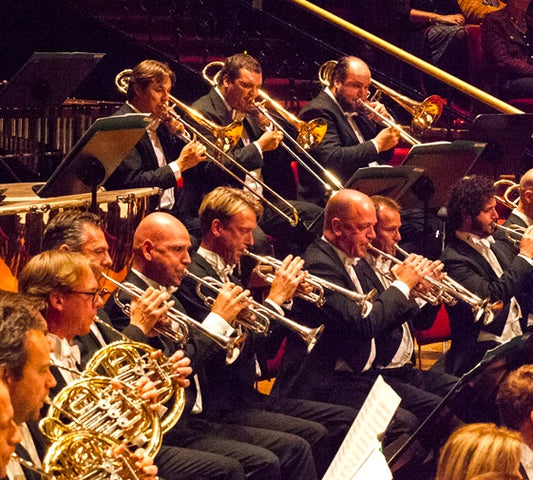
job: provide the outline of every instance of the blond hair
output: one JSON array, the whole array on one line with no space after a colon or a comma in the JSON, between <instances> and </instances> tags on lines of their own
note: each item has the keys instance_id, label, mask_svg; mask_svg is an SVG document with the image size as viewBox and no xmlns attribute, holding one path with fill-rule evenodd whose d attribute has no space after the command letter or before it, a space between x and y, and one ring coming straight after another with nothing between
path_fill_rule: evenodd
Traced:
<instances>
[{"instance_id":1,"label":"blond hair","mask_svg":"<svg viewBox=\"0 0 533 480\"><path fill-rule=\"evenodd\" d=\"M502 474L517 474L520 462L520 455L521 437L519 433L490 423L477 423L463 426L456 430L450 437L441 451L437 471L436 480L468 480L477 475L490 472L498 472Z\"/></svg>"}]
</instances>

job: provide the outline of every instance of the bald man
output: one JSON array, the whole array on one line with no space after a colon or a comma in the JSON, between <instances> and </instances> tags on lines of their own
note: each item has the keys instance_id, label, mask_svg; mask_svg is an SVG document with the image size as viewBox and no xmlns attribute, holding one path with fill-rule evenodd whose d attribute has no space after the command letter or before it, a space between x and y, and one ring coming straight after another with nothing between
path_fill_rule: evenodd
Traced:
<instances>
[{"instance_id":1,"label":"bald man","mask_svg":"<svg viewBox=\"0 0 533 480\"><path fill-rule=\"evenodd\" d=\"M400 264L393 267L396 280L374 299L372 309L367 316L361 315L361 309L354 301L343 294L329 290L325 292L326 302L320 309L314 304L295 299L295 305L298 321L314 327L325 323L324 333L312 352L307 357L297 342L288 342L283 368L276 381L276 387L282 395L360 407L379 372L373 366L376 356L375 337L384 331L400 324L404 315L414 307L410 299L410 292L432 268L432 262L416 255L411 254ZM326 207L322 238L311 244L304 255L306 269L312 274L352 291L363 292L354 268L358 260L365 256L369 245L375 238L376 213L373 201L366 194L346 188L330 198ZM419 421L410 412L400 409L398 414L407 430L415 428ZM416 411L419 405L401 403L402 407Z\"/></svg>"},{"instance_id":2,"label":"bald man","mask_svg":"<svg viewBox=\"0 0 533 480\"><path fill-rule=\"evenodd\" d=\"M380 120L375 116L368 116L358 103L367 100L368 90L371 83L371 72L366 63L358 57L347 56L340 59L332 73L330 85L322 90L319 95L305 105L300 114L300 118L307 121L317 118L324 118L327 123L327 132L322 142L313 149L312 154L324 167L334 173L344 185L357 170L370 164L386 163L391 157L393 148L399 143L399 132L391 127L383 129L377 126ZM300 181L302 189L302 197L310 201L321 203L325 193L323 188L305 169L300 169ZM377 102L369 102L380 114L390 117L383 105Z\"/></svg>"}]
</instances>

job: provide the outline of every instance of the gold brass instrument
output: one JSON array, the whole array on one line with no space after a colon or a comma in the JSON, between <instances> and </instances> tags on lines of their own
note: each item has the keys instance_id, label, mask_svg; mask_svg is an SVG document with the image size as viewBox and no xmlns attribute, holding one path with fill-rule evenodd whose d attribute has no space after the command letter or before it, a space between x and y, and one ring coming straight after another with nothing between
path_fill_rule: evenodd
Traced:
<instances>
[{"instance_id":1,"label":"gold brass instrument","mask_svg":"<svg viewBox=\"0 0 533 480\"><path fill-rule=\"evenodd\" d=\"M526 228L516 224L512 224L508 226L501 225L494 221L493 228L502 230L505 234L506 239L512 243L514 247L518 249L520 248L520 244L525 233Z\"/></svg>"},{"instance_id":2,"label":"gold brass instrument","mask_svg":"<svg viewBox=\"0 0 533 480\"><path fill-rule=\"evenodd\" d=\"M175 308L170 308L166 315L170 324L154 325L154 330L159 334L167 337L179 344L186 344L189 333L188 327L193 328L209 338L226 351L226 363L231 363L237 358L240 353L240 349L241 337L231 338L218 333L210 331L201 323ZM121 301L119 297L121 290L135 298L139 298L144 294L144 290L128 282L120 283L104 274L101 274L104 278L114 284L117 288L114 294L114 300L121 309L126 315L130 315L130 305Z\"/></svg>"},{"instance_id":3,"label":"gold brass instrument","mask_svg":"<svg viewBox=\"0 0 533 480\"><path fill-rule=\"evenodd\" d=\"M266 335L270 328L270 321L275 320L299 335L306 344L308 353L312 351L323 331L324 325L315 328L311 328L298 324L298 323L283 316L254 300L249 299L248 307L244 308L235 320L242 326L251 330L256 333ZM211 307L215 299L202 291L202 286L217 294L224 285L221 281L212 277L200 277L187 270L186 275L197 282L196 293L204 302L207 306Z\"/></svg>"},{"instance_id":4,"label":"gold brass instrument","mask_svg":"<svg viewBox=\"0 0 533 480\"><path fill-rule=\"evenodd\" d=\"M158 389L161 393L157 400L161 404L168 408L161 418L161 425L163 433L167 432L177 423L183 412L186 402L184 389L177 382L178 376L175 372L171 362L161 352L146 344L125 339L110 343L93 354L84 369L83 376L95 376L104 375L133 386L140 378L146 377L156 384Z\"/></svg>"},{"instance_id":5,"label":"gold brass instrument","mask_svg":"<svg viewBox=\"0 0 533 480\"><path fill-rule=\"evenodd\" d=\"M161 422L157 412L152 409L149 402L139 399L133 388L112 378L99 376L79 379L62 389L51 402L46 416L38 422L40 430L49 440L56 441L68 433L83 431L89 431L107 436L120 443L124 442L144 447L148 455L153 455L160 449L162 441L162 433Z\"/></svg>"},{"instance_id":6,"label":"gold brass instrument","mask_svg":"<svg viewBox=\"0 0 533 480\"><path fill-rule=\"evenodd\" d=\"M301 290L297 289L295 295L317 305L320 308L325 302L324 289L335 291L344 295L353 300L361 309L361 314L364 318L369 314L372 308L372 300L377 292L374 288L367 294L360 294L356 292L340 286L316 276L308 273L304 281L305 286L311 287L311 291ZM244 254L251 257L258 262L257 266L255 270L260 277L268 283L273 283L274 275L261 270L261 265L268 265L272 267L276 270L280 268L282 262L280 260L270 256L261 256L245 250Z\"/></svg>"},{"instance_id":7,"label":"gold brass instrument","mask_svg":"<svg viewBox=\"0 0 533 480\"><path fill-rule=\"evenodd\" d=\"M411 130L415 133L422 133L432 128L441 116L445 101L439 95L433 95L420 102L411 99L375 80L371 78L371 84L376 87L376 94L384 93L410 113L412 115ZM412 145L420 144L421 142L404 130L396 122L380 113L363 100L359 100L356 107L364 109L368 112L379 117L383 124L387 127L392 127L397 129L403 139ZM330 86L332 80L331 76L335 67L338 62L335 60L328 60L320 66L318 74L320 83L324 86Z\"/></svg>"},{"instance_id":8,"label":"gold brass instrument","mask_svg":"<svg viewBox=\"0 0 533 480\"><path fill-rule=\"evenodd\" d=\"M255 106L261 114L265 116L277 130L281 131L286 139L323 175L324 179L293 150L283 142L280 144L291 156L296 161L312 175L316 180L322 184L326 192L332 192L343 188L342 183L328 170L323 167L308 151L321 142L327 131L327 125L325 120L321 118L313 119L307 122L299 119L261 89L259 89L258 95L259 101L254 101ZM206 65L202 71L202 76L211 86L217 86L218 75L224 63L220 61L215 61ZM298 136L295 140L274 117L269 112L267 107L269 107L278 113L284 120L295 128L298 132ZM214 69L215 67L219 69L214 75L209 76L209 71Z\"/></svg>"},{"instance_id":9,"label":"gold brass instrument","mask_svg":"<svg viewBox=\"0 0 533 480\"><path fill-rule=\"evenodd\" d=\"M232 124L225 128L217 125L203 117L200 113L170 95L170 104L162 121L167 120L169 116L181 123L186 130L185 134L177 134L187 143L192 141L191 132L198 137L204 146L209 146L215 154L206 153L207 158L215 165L229 175L236 181L278 214L284 218L293 226L297 226L299 222L299 215L295 207L262 181L258 178L254 178L255 183L260 184L264 191L268 193L287 209L291 213L292 217L264 196L259 194L230 169L227 165L231 165L245 175L250 175L250 172L232 157L228 153L238 141L242 132L242 124ZM189 122L187 122L175 111L175 107L180 108L203 127L210 131L215 138L214 143ZM128 69L116 74L115 83L121 92L127 93L129 78L132 71ZM226 164L220 159L224 158Z\"/></svg>"},{"instance_id":10,"label":"gold brass instrument","mask_svg":"<svg viewBox=\"0 0 533 480\"><path fill-rule=\"evenodd\" d=\"M494 319L495 313L502 309L503 305L503 301L498 301L491 303L489 298L482 299L445 274L444 279L438 280L430 276L426 276L424 280L431 284L433 289L426 293L416 291L416 295L425 300L433 305L437 305L442 302L452 305L456 304L458 300L465 302L471 307L476 323L482 319L484 325L490 324ZM389 260L394 264L399 264L403 262L394 256L386 253L369 244L369 250ZM397 245L395 245L396 250L406 257L410 254ZM391 271L382 273L393 280L395 279Z\"/></svg>"},{"instance_id":11,"label":"gold brass instrument","mask_svg":"<svg viewBox=\"0 0 533 480\"><path fill-rule=\"evenodd\" d=\"M95 480L139 480L143 478L143 474L128 457L127 453L116 455L119 444L111 439L102 435L98 435L87 431L68 433L56 441L49 447L41 468L13 453L13 458L23 466L39 474L42 479L71 480L80 478Z\"/></svg>"},{"instance_id":12,"label":"gold brass instrument","mask_svg":"<svg viewBox=\"0 0 533 480\"><path fill-rule=\"evenodd\" d=\"M503 195L496 194L495 196L496 200L512 210L518 207L518 204L520 199L519 195L519 191L520 185L508 179L500 179L494 183L495 188L499 189L500 187L505 188Z\"/></svg>"}]
</instances>

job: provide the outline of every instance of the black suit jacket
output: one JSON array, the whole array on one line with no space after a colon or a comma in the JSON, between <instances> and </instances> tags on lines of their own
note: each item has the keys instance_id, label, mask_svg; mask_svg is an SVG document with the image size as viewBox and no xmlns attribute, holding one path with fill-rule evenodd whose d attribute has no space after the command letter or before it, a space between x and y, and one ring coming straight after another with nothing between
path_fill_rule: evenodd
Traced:
<instances>
[{"instance_id":1,"label":"black suit jacket","mask_svg":"<svg viewBox=\"0 0 533 480\"><path fill-rule=\"evenodd\" d=\"M255 364L256 355L262 369L266 367L263 352L264 337L248 332L247 337L238 359L230 365L225 364L225 351L219 348L217 353L207 358L198 371L200 382L205 416L214 419L218 416L231 411L262 405L264 400L262 395L255 389L254 384L257 379ZM196 282L187 276L182 282L176 294L183 304L188 313L202 321L210 311L196 293ZM201 277L209 276L221 280L213 269L201 255L195 254L189 269L194 274ZM239 283L238 278L232 276L231 280L235 283Z\"/></svg>"},{"instance_id":2,"label":"black suit jacket","mask_svg":"<svg viewBox=\"0 0 533 480\"><path fill-rule=\"evenodd\" d=\"M376 347L376 359L375 364L384 366L388 365L396 353L399 347L403 337L403 329L401 324L384 330L380 334L375 337ZM434 306L430 304L426 304L423 308L419 308L415 301L411 301L412 308L404 313L404 322L408 323L410 329L424 330L430 328L441 306ZM356 271L364 292L368 292L375 288L380 295L385 289L374 270L366 260L362 259L356 266Z\"/></svg>"},{"instance_id":3,"label":"black suit jacket","mask_svg":"<svg viewBox=\"0 0 533 480\"><path fill-rule=\"evenodd\" d=\"M158 187L162 189L177 188L176 178L170 166L159 167L154 149L146 131L134 148L122 161L105 183L105 188L109 190L116 189L147 187ZM171 162L177 158L184 144L176 136L171 134L165 124L161 123L157 131L167 162ZM118 115L135 112L126 103L115 113ZM175 198L178 199L178 193L175 189Z\"/></svg>"},{"instance_id":4,"label":"black suit jacket","mask_svg":"<svg viewBox=\"0 0 533 480\"><path fill-rule=\"evenodd\" d=\"M470 306L463 302L459 302L454 306L446 306L449 315L452 338L452 345L446 359L446 372L457 375L461 375L471 368L480 360L487 349L493 347L492 342L484 342L485 346L481 345L476 341L481 330L497 335L501 335L507 319L511 297L519 295L527 285L533 269L526 260L518 256L509 257L507 251L498 242L491 247L505 273L499 279L484 257L470 246L461 240L453 238L446 247L441 258L445 266L445 271L455 280L482 299L489 298L491 302L500 300L504 301L504 306L489 325L484 325L482 321L476 323Z\"/></svg>"},{"instance_id":5,"label":"black suit jacket","mask_svg":"<svg viewBox=\"0 0 533 480\"><path fill-rule=\"evenodd\" d=\"M264 182L282 196L287 199L294 199L296 194L296 186L293 173L290 164L291 160L281 148L264 153L262 157L255 145L251 143L245 146L241 139L235 148L231 151L231 156L247 170L250 171L261 168ZM238 182L211 162L204 162L185 172L182 195L178 205L179 218L197 218L198 208L204 195L220 185L229 185L235 187L242 187ZM232 122L231 114L227 109L223 101L213 88L209 93L196 101L192 106L205 117L221 126L226 126ZM243 123L250 141L256 140L262 135L262 131L256 119L247 114ZM245 176L240 170L228 165L230 169L240 178L244 181ZM202 128L200 130L210 139L213 140L211 133ZM223 163L229 163L222 159Z\"/></svg>"},{"instance_id":6,"label":"black suit jacket","mask_svg":"<svg viewBox=\"0 0 533 480\"><path fill-rule=\"evenodd\" d=\"M325 291L325 304L319 308L314 304L295 299L298 321L313 326L324 324L325 328L321 338L309 355L300 358L299 368L295 369L294 353L289 348L297 348L288 343L286 354L291 361L289 365L284 365L276 381L279 385L281 395L311 398L305 391L312 391L315 387L320 389L332 379L338 359L346 362L356 375L362 371L368 359L371 348L371 340L382 332L403 324L405 314L413 308L411 302L395 287L391 287L375 298L371 313L363 319L356 303L343 294L329 290ZM320 239L310 245L304 255L306 269L312 274L355 292L355 287L339 257L329 244Z\"/></svg>"},{"instance_id":7,"label":"black suit jacket","mask_svg":"<svg viewBox=\"0 0 533 480\"><path fill-rule=\"evenodd\" d=\"M359 168L368 166L369 163L374 162L384 163L391 158L392 151L385 152L378 154L374 145L370 140L377 134L377 127L361 115L356 117L357 125L366 141L360 144L348 120L338 106L323 89L319 95L305 105L300 113L300 118L307 121L316 118L324 118L327 123L327 132L321 143L310 152L319 163L337 176L344 185ZM315 202L323 197L325 192L319 183L300 167L299 172L302 198Z\"/></svg>"}]
</instances>

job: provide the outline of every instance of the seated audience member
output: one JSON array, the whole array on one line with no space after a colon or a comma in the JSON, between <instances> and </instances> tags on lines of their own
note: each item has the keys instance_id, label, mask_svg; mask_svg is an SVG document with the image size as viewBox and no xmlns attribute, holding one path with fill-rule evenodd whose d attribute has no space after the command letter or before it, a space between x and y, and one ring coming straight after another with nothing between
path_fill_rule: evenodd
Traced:
<instances>
[{"instance_id":1,"label":"seated audience member","mask_svg":"<svg viewBox=\"0 0 533 480\"><path fill-rule=\"evenodd\" d=\"M493 478L508 478L504 475L516 476L520 477L519 473L521 438L519 434L504 427L500 427L489 423L477 423L465 425L456 430L450 437L442 449L440 455L436 478L435 480L470 480L484 473L497 473L501 476Z\"/></svg>"},{"instance_id":2,"label":"seated audience member","mask_svg":"<svg viewBox=\"0 0 533 480\"><path fill-rule=\"evenodd\" d=\"M177 182L185 171L205 159L205 147L195 140L185 145L177 137L173 130L177 125L171 121L166 121L169 117L167 111L170 92L176 76L166 64L153 60L145 60L134 67L130 75L127 94L128 98L116 114L142 113L150 114L152 120L146 132L136 146L122 161L106 182L105 187L109 190L142 187L158 187L164 190L160 198L158 208L174 212L178 195Z\"/></svg>"},{"instance_id":3,"label":"seated audience member","mask_svg":"<svg viewBox=\"0 0 533 480\"><path fill-rule=\"evenodd\" d=\"M458 3L464 16L465 16L467 24L477 24L481 23L486 14L502 9L507 4L499 0L458 0Z\"/></svg>"},{"instance_id":4,"label":"seated audience member","mask_svg":"<svg viewBox=\"0 0 533 480\"><path fill-rule=\"evenodd\" d=\"M367 100L368 90L371 83L371 72L366 63L358 57L346 56L339 60L331 75L329 86L324 88L316 97L305 105L300 113L300 119L307 121L321 117L327 121L327 130L322 142L312 149L312 154L319 163L337 177L342 184L346 183L359 168L378 163L386 163L392 156L392 150L399 142L399 134L396 129L378 127L379 121L361 110L359 102ZM302 197L317 204L324 204L326 200L324 196L326 192L321 184L304 169L299 169ZM388 113L383 105L377 102L371 102L370 105L383 115L388 116Z\"/></svg>"},{"instance_id":5,"label":"seated audience member","mask_svg":"<svg viewBox=\"0 0 533 480\"><path fill-rule=\"evenodd\" d=\"M496 77L496 93L505 98L533 98L533 53L530 36L533 30L532 26L533 18L528 9L531 0L508 0L507 5L500 10L486 15L481 25L481 38L483 51L488 64L492 69L491 74Z\"/></svg>"},{"instance_id":6,"label":"seated audience member","mask_svg":"<svg viewBox=\"0 0 533 480\"><path fill-rule=\"evenodd\" d=\"M522 334L526 326L517 296L527 292L533 270L533 228L527 229L520 246L519 255L510 257L507 250L493 240L492 235L495 230L494 224L498 219L493 181L488 177L472 175L459 180L451 188L447 207L448 219L448 243L441 258L445 270L451 278L458 282L481 299L489 298L490 302L503 301L502 308L494 312L494 318L491 322L476 321L471 307L464 302L459 302L454 306L446 306L449 315L452 338L451 348L446 357L446 371L456 375L462 375L476 365L488 350Z\"/></svg>"},{"instance_id":7,"label":"seated audience member","mask_svg":"<svg viewBox=\"0 0 533 480\"><path fill-rule=\"evenodd\" d=\"M6 477L6 469L8 464L12 459L12 455L15 451L16 445L21 441L22 437L18 428L14 420L14 413L10 398L9 392L4 382L0 380L0 478Z\"/></svg>"},{"instance_id":8,"label":"seated audience member","mask_svg":"<svg viewBox=\"0 0 533 480\"><path fill-rule=\"evenodd\" d=\"M496 402L502 423L509 428L518 431L522 435L521 464L521 469L528 475L523 478L533 478L533 369L533 365L524 365L509 373L500 386L497 395Z\"/></svg>"}]
</instances>

